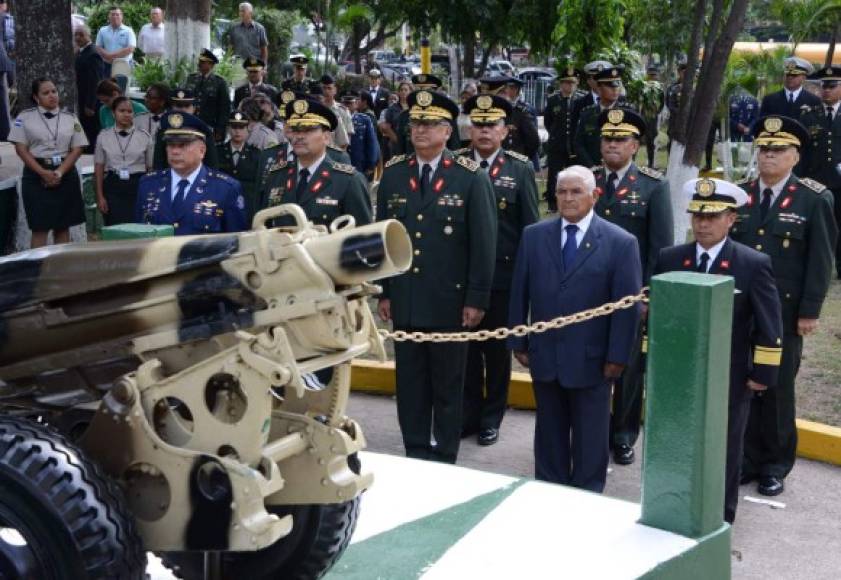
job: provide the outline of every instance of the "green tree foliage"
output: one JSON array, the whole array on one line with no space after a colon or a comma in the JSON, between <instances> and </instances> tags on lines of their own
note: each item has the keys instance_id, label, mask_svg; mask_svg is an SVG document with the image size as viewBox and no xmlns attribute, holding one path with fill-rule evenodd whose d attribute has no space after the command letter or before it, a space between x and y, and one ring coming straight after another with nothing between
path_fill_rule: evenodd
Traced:
<instances>
[{"instance_id":1,"label":"green tree foliage","mask_svg":"<svg viewBox=\"0 0 841 580\"><path fill-rule=\"evenodd\" d=\"M622 42L626 4L625 0L570 0L559 4L558 9L558 19L553 32L553 40L555 44L555 54L560 57L571 55L578 65L586 63L595 55L605 50L611 49Z\"/></svg>"},{"instance_id":2,"label":"green tree foliage","mask_svg":"<svg viewBox=\"0 0 841 580\"><path fill-rule=\"evenodd\" d=\"M94 40L99 29L109 23L108 16L110 7L114 5L120 6L123 12L123 23L132 28L135 34L139 33L141 27L145 24L149 22L149 14L152 7L159 5L147 0L133 0L132 2L120 3L110 3L112 2L100 3L92 6L84 13L87 17L87 24L91 29Z\"/></svg>"}]
</instances>

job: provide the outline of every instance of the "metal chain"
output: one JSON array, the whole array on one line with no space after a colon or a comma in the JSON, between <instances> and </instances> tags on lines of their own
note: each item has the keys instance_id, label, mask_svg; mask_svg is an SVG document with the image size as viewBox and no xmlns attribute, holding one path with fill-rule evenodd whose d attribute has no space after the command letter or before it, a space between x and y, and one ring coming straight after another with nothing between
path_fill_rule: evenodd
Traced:
<instances>
[{"instance_id":1,"label":"metal chain","mask_svg":"<svg viewBox=\"0 0 841 580\"><path fill-rule=\"evenodd\" d=\"M529 325L522 324L511 328L501 327L494 330L485 330L441 333L437 332L428 333L420 332L392 331L385 329L378 329L379 335L384 339L392 339L398 342L452 342L485 341L492 339L503 339L513 336L521 337L531 333L541 333L600 317L609 315L618 310L627 309L640 302L648 302L648 287L644 287L639 294L626 296L617 301L566 316L561 316L548 321L539 321Z\"/></svg>"}]
</instances>

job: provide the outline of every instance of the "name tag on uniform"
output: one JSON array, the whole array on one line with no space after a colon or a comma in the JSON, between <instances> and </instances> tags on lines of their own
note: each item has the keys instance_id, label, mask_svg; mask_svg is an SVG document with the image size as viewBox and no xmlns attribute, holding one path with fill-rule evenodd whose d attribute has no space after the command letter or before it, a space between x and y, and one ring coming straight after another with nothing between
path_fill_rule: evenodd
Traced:
<instances>
[{"instance_id":1,"label":"name tag on uniform","mask_svg":"<svg viewBox=\"0 0 841 580\"><path fill-rule=\"evenodd\" d=\"M130 174L128 169L124 168L123 169L119 169L118 173L119 175L119 179L122 180L128 181L130 178Z\"/></svg>"},{"instance_id":2,"label":"name tag on uniform","mask_svg":"<svg viewBox=\"0 0 841 580\"><path fill-rule=\"evenodd\" d=\"M61 165L62 160L60 155L54 155L52 158L52 162L53 166L58 167Z\"/></svg>"}]
</instances>

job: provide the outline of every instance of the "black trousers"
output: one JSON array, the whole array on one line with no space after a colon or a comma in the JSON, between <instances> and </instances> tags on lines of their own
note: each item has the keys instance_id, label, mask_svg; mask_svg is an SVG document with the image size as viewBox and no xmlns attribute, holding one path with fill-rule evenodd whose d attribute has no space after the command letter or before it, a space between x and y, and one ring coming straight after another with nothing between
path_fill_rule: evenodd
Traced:
<instances>
[{"instance_id":1,"label":"black trousers","mask_svg":"<svg viewBox=\"0 0 841 580\"><path fill-rule=\"evenodd\" d=\"M725 476L725 495L724 520L732 524L735 518L739 495L739 486L742 461L744 450L744 438L749 416L751 399L749 395L740 397L736 400L731 399L728 408L728 419Z\"/></svg>"},{"instance_id":2,"label":"black trousers","mask_svg":"<svg viewBox=\"0 0 841 580\"><path fill-rule=\"evenodd\" d=\"M802 354L803 338L795 334L785 334L783 338L783 347L781 363L776 387L754 395L751 401L747 430L745 436L744 460L742 470L747 475L762 477L770 476L784 478L793 468L796 457L797 441L795 395L795 381L799 368Z\"/></svg>"},{"instance_id":3,"label":"black trousers","mask_svg":"<svg viewBox=\"0 0 841 580\"><path fill-rule=\"evenodd\" d=\"M612 408L609 430L611 450L619 445L627 445L633 447L637 441L640 430L642 413L645 370L645 357L641 349L644 326L640 323L628 362L621 376L613 385Z\"/></svg>"},{"instance_id":4,"label":"black trousers","mask_svg":"<svg viewBox=\"0 0 841 580\"><path fill-rule=\"evenodd\" d=\"M423 343L397 342L395 346L396 368L396 387L398 417L407 457L456 463L461 434L463 385L467 353L467 343ZM400 328L407 331L452 331L457 329ZM431 442L431 435L435 440L435 446Z\"/></svg>"},{"instance_id":5,"label":"black trousers","mask_svg":"<svg viewBox=\"0 0 841 580\"><path fill-rule=\"evenodd\" d=\"M584 388L565 388L556 381L546 382L532 381L537 405L534 446L535 452L535 479L576 487L601 493L605 485L609 457L608 437L610 385L607 381L595 386Z\"/></svg>"},{"instance_id":6,"label":"black trousers","mask_svg":"<svg viewBox=\"0 0 841 580\"><path fill-rule=\"evenodd\" d=\"M836 225L841 232L841 188L836 188L831 190L834 198L834 212ZM837 278L841 279L841 235L839 235L836 247L836 257L835 261Z\"/></svg>"},{"instance_id":7,"label":"black trousers","mask_svg":"<svg viewBox=\"0 0 841 580\"><path fill-rule=\"evenodd\" d=\"M511 377L512 355L505 340L492 340L468 343L467 363L464 387L462 433L471 433L490 428L499 429L507 404L509 385ZM510 293L507 289L491 292L490 305L478 329L490 330L507 325L508 309Z\"/></svg>"}]
</instances>

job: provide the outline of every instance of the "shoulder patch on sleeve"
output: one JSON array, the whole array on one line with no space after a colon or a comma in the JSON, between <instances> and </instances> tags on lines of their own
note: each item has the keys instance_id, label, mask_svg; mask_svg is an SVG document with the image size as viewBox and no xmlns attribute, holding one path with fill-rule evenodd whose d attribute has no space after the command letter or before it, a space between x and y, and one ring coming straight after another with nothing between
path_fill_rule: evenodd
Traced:
<instances>
[{"instance_id":1,"label":"shoulder patch on sleeve","mask_svg":"<svg viewBox=\"0 0 841 580\"><path fill-rule=\"evenodd\" d=\"M649 177L660 180L664 178L664 174L650 167L643 166L638 168L640 173Z\"/></svg>"},{"instance_id":2,"label":"shoulder patch on sleeve","mask_svg":"<svg viewBox=\"0 0 841 580\"><path fill-rule=\"evenodd\" d=\"M388 160L384 166L386 168L390 167L405 160L407 156L404 154L400 154L402 155L397 155Z\"/></svg>"},{"instance_id":3,"label":"shoulder patch on sleeve","mask_svg":"<svg viewBox=\"0 0 841 580\"><path fill-rule=\"evenodd\" d=\"M461 166L472 172L478 171L480 164L474 160L468 158L463 156L456 156L456 163Z\"/></svg>"},{"instance_id":4,"label":"shoulder patch on sleeve","mask_svg":"<svg viewBox=\"0 0 841 580\"><path fill-rule=\"evenodd\" d=\"M337 171L351 175L355 173L355 168L351 165L350 165L333 161L331 163L331 168Z\"/></svg>"},{"instance_id":5,"label":"shoulder patch on sleeve","mask_svg":"<svg viewBox=\"0 0 841 580\"><path fill-rule=\"evenodd\" d=\"M470 148L469 147L465 147L454 151L452 152L456 155L466 155L470 152Z\"/></svg>"},{"instance_id":6,"label":"shoulder patch on sleeve","mask_svg":"<svg viewBox=\"0 0 841 580\"><path fill-rule=\"evenodd\" d=\"M528 163L531 160L527 156L515 151L505 150L506 155L512 158Z\"/></svg>"},{"instance_id":7,"label":"shoulder patch on sleeve","mask_svg":"<svg viewBox=\"0 0 841 580\"><path fill-rule=\"evenodd\" d=\"M827 189L826 186L819 182L810 178L800 178L800 183L810 189L818 193L822 193L823 191Z\"/></svg>"}]
</instances>

